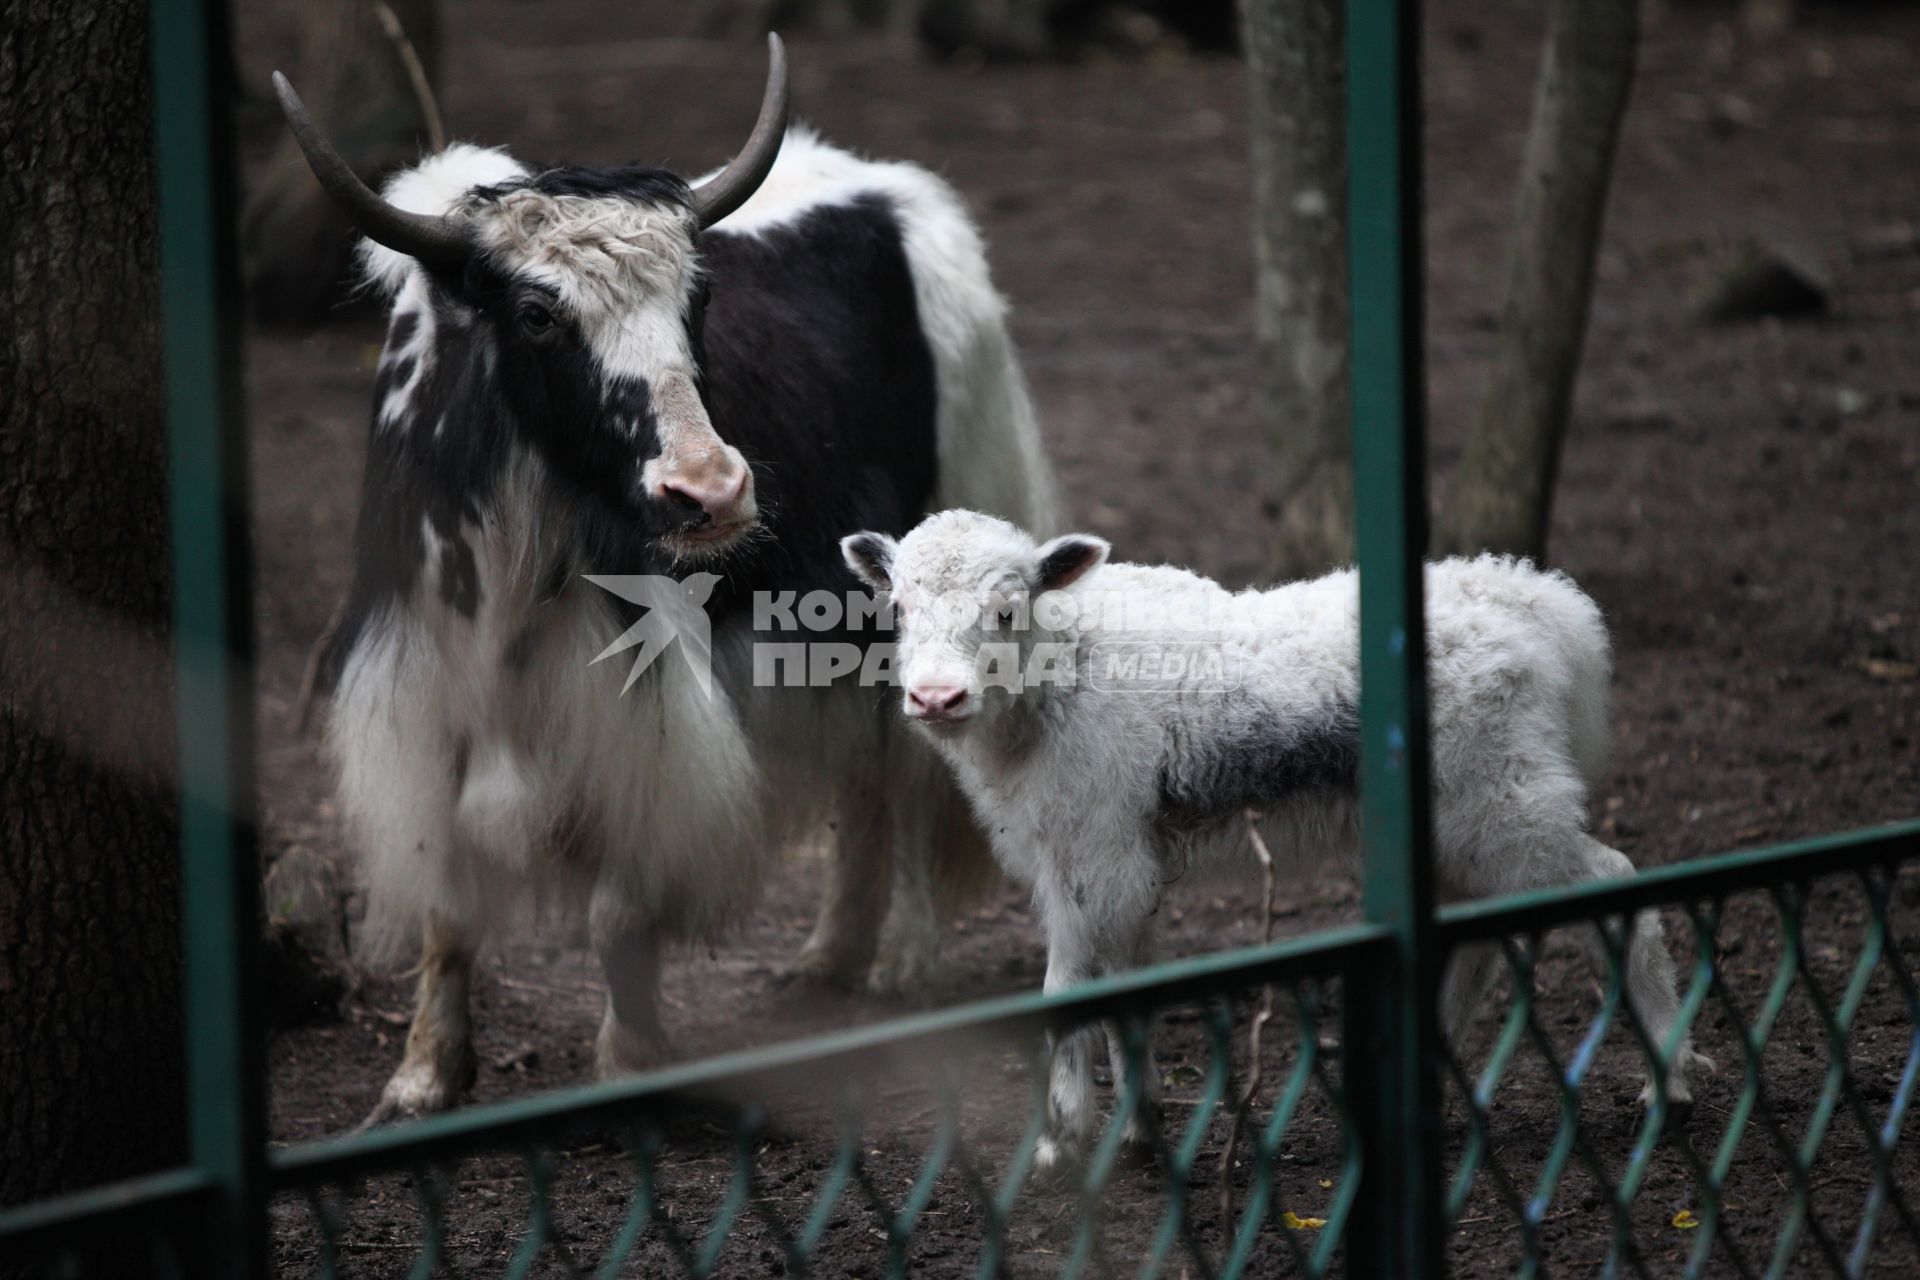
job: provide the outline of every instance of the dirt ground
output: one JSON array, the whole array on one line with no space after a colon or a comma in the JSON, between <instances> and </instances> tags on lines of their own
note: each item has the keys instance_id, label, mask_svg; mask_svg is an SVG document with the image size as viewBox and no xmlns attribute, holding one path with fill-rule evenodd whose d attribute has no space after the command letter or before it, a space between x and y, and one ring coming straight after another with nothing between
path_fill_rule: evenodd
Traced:
<instances>
[{"instance_id":1,"label":"dirt ground","mask_svg":"<svg viewBox=\"0 0 1920 1280\"><path fill-rule=\"evenodd\" d=\"M1890 4L1813 5L1808 26L1774 45L1749 44L1715 6L1678 5L1648 27L1599 267L1595 311L1554 523L1553 555L1605 608L1617 641L1616 768L1600 807L1604 836L1645 866L1910 816L1920 809L1920 501L1920 9ZM927 64L882 39L792 40L797 109L836 141L944 172L978 211L1075 519L1133 560L1175 560L1238 582L1257 571L1272 518L1254 409L1242 67L1234 60L1167 53L1136 62L1002 67ZM751 118L764 57L756 46L687 39L690 5L482 0L449 26L443 107L455 133L548 160L655 160L692 170L723 158ZM302 844L344 858L324 763L289 721L304 655L343 587L379 325L359 318L310 335L251 334L249 380L258 528L267 853ZM1640 1275L1675 1275L1698 1238L1675 1215L1705 1213L1688 1162L1735 1143L1711 1275L1763 1269L1788 1216L1793 1179L1775 1146L1807 1133L1826 1066L1820 1007L1840 999L1873 913L1858 881L1832 877L1807 891L1800 978L1755 1064L1769 1103L1737 1124L1745 1068L1734 1016L1751 1017L1784 952L1776 907L1761 893L1727 903L1715 940L1727 976L1698 1021L1700 1045L1722 1068L1703 1083L1688 1142L1655 1150L1628 1213ZM1490 356L1512 185L1533 82L1540 6L1516 0L1432 4L1428 48L1433 467L1444 482ZM666 984L674 1034L690 1056L761 1044L903 1013L900 1003L787 987L781 973L809 927L820 866L799 854L778 864L748 925L720 947L676 961ZM566 938L501 946L482 966L475 1003L483 1102L583 1081L600 1001L594 970ZM1864 1133L1910 1088L1918 1007L1894 970L1920 961L1920 870L1888 887L1893 935L1851 1028L1849 1077L1861 1109L1843 1105L1811 1164L1813 1207L1844 1257L1871 1183ZM345 1018L281 1034L272 1045L272 1136L288 1143L344 1132L368 1111L399 1054L410 991L401 978L374 976ZM1635 1145L1635 1051L1617 1031L1592 1066L1569 1172L1537 1208L1542 1252L1559 1275L1598 1271L1614 1225L1588 1161L1616 1176ZM794 1097L754 1148L758 1202L715 1263L721 1275L782 1271L771 1215L796 1232L837 1148L825 1115ZM1702 328L1687 318L1690 295L1750 235L1794 246L1831 275L1832 307L1815 319ZM1023 896L1010 889L952 924L932 1005L1037 986L1042 948ZM528 1218L523 1166L506 1157L463 1165L448 1216L448 1274L502 1271ZM622 1225L633 1166L617 1143L597 1139L558 1155L552 1226L589 1270ZM1489 1149L1524 1201L1554 1154L1561 1100L1529 1039L1494 1097ZM720 1121L693 1114L671 1125L658 1161L660 1194L682 1230L705 1224L727 1193L733 1141ZM900 1203L937 1127L924 1073L883 1089L861 1141L872 1194ZM404 1275L418 1234L414 1192L392 1178L361 1188L342 1236L343 1263L355 1274ZM1279 1149L1281 1204L1319 1217L1339 1194L1340 1130L1326 1092L1314 1088ZM988 1181L1028 1113L1020 1054L986 1046L966 1071L969 1125ZM1181 886L1168 903L1168 946L1186 954L1259 940L1258 893L1246 887ZM984 1219L961 1174L940 1177L908 1256L915 1275L972 1274ZM1513 1204L1483 1172L1449 1231L1456 1275L1511 1272L1522 1236ZM1571 939L1555 936L1536 979L1536 1021L1565 1063L1598 1006L1597 988ZM1163 1177L1122 1174L1105 1196L1099 1273L1122 1268L1152 1240L1168 1198ZM1023 1195L1007 1230L1009 1273L1055 1274L1073 1247L1073 1197ZM887 1247L864 1194L850 1189L828 1221L816 1274L876 1274ZM1197 1007L1169 1015L1162 1061L1175 1125L1187 1125L1209 1059L1206 1016ZM1282 887L1281 928L1299 933L1355 917L1358 890L1345 872L1305 868ZM241 66L251 84L291 61L297 5L244 6ZM1192 1173L1194 1239L1217 1251L1217 1121ZM1914 1274L1920 1231L1887 1209L1871 1274ZM289 1273L305 1273L316 1253L313 1218L290 1202L274 1246ZM1315 1233L1268 1227L1248 1273L1286 1274ZM1270 1082L1292 1067L1298 1030L1287 1013L1268 1032ZM655 1235L625 1273L674 1273L670 1247ZM1448 1098L1451 1172L1470 1134L1458 1088ZM1306 1030L1338 1083L1336 1015ZM1788 1273L1827 1274L1829 1253L1806 1234ZM1908 1208L1920 1209L1920 1156L1894 1156ZM1506 1006L1489 1007L1465 1061L1483 1063ZM247 148L257 171L272 123L261 115ZM1167 1274L1205 1273L1176 1249Z\"/></svg>"}]
</instances>

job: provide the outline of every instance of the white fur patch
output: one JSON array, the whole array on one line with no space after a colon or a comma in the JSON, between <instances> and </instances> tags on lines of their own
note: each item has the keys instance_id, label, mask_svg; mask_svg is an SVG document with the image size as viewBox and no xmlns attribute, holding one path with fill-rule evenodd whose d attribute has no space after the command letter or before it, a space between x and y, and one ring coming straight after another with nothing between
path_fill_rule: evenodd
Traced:
<instances>
[{"instance_id":1,"label":"white fur patch","mask_svg":"<svg viewBox=\"0 0 1920 1280\"><path fill-rule=\"evenodd\" d=\"M564 298L578 305L629 308L642 299L683 298L694 261L693 245L694 219L689 211L657 207L620 197L550 196L527 189L467 205L482 241L502 262L560 289Z\"/></svg>"},{"instance_id":2,"label":"white fur patch","mask_svg":"<svg viewBox=\"0 0 1920 1280\"><path fill-rule=\"evenodd\" d=\"M473 188L495 185L526 176L529 171L502 148L485 148L465 143L453 143L443 151L391 176L381 193L390 203L409 212L425 214L454 214ZM413 258L366 240L360 246L362 277L368 285L388 296L396 295L416 269Z\"/></svg>"}]
</instances>

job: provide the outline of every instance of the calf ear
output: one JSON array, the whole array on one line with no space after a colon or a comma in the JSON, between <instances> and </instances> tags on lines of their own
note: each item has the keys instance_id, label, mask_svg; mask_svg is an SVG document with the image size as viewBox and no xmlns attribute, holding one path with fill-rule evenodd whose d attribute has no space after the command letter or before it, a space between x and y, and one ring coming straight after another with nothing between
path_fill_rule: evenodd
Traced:
<instances>
[{"instance_id":1,"label":"calf ear","mask_svg":"<svg viewBox=\"0 0 1920 1280\"><path fill-rule=\"evenodd\" d=\"M840 544L844 560L853 573L876 591L888 591L891 585L891 570L897 542L883 533L863 532L844 537Z\"/></svg>"},{"instance_id":2,"label":"calf ear","mask_svg":"<svg viewBox=\"0 0 1920 1280\"><path fill-rule=\"evenodd\" d=\"M1066 587L1097 567L1107 559L1111 549L1108 542L1092 535L1068 534L1049 541L1038 549L1035 591L1042 592Z\"/></svg>"}]
</instances>

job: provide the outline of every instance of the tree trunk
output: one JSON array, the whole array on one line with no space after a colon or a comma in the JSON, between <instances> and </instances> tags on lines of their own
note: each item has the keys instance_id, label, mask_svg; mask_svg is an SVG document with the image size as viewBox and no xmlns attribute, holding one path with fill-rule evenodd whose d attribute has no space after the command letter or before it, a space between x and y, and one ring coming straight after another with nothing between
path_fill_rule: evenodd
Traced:
<instances>
[{"instance_id":1,"label":"tree trunk","mask_svg":"<svg viewBox=\"0 0 1920 1280\"><path fill-rule=\"evenodd\" d=\"M376 0L304 0L305 15L294 84L347 163L373 186L395 168L414 162L431 148L431 135L421 98L400 49L380 20ZM242 238L250 303L256 315L272 324L310 324L326 319L349 295L353 281L353 229L319 187L290 133L283 129L261 187L250 199L243 219ZM437 84L439 37L435 0L386 0L431 84Z\"/></svg>"},{"instance_id":2,"label":"tree trunk","mask_svg":"<svg viewBox=\"0 0 1920 1280\"><path fill-rule=\"evenodd\" d=\"M167 486L147 6L127 0L75 6L0 0L0 364L0 866L0 1203L16 1202L175 1164L184 1156L184 1072L173 695L163 636L169 607Z\"/></svg>"},{"instance_id":3,"label":"tree trunk","mask_svg":"<svg viewBox=\"0 0 1920 1280\"><path fill-rule=\"evenodd\" d=\"M1545 554L1553 491L1587 324L1595 263L1619 129L1633 78L1638 29L1638 0L1554 0L1524 161L1493 375L1437 524L1436 550L1464 553L1487 549L1539 557Z\"/></svg>"},{"instance_id":4,"label":"tree trunk","mask_svg":"<svg viewBox=\"0 0 1920 1280\"><path fill-rule=\"evenodd\" d=\"M1350 559L1353 553L1349 370L1349 305L1346 263L1347 187L1344 127L1344 42L1340 6L1323 0L1242 0L1243 40L1249 71L1257 281L1256 321L1260 406L1271 442L1279 514L1272 569L1280 578L1313 574Z\"/></svg>"}]
</instances>

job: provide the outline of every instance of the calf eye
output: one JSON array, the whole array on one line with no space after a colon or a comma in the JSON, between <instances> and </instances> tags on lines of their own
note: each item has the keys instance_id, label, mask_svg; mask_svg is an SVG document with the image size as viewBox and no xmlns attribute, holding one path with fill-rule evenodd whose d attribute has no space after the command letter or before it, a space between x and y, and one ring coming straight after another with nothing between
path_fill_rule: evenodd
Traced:
<instances>
[{"instance_id":1,"label":"calf eye","mask_svg":"<svg viewBox=\"0 0 1920 1280\"><path fill-rule=\"evenodd\" d=\"M516 322L525 333L536 337L543 336L551 332L557 323L551 311L544 305L533 302L522 303L516 310L515 315Z\"/></svg>"}]
</instances>

